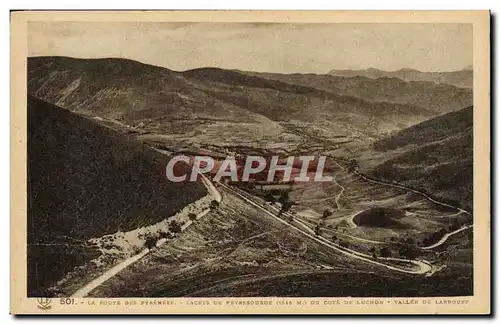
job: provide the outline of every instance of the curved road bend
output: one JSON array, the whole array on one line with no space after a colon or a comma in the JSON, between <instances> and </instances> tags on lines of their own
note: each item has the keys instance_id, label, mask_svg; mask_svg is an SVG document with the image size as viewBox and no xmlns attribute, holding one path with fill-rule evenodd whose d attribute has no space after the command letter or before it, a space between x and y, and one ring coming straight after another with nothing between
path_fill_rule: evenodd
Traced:
<instances>
[{"instance_id":1,"label":"curved road bend","mask_svg":"<svg viewBox=\"0 0 500 324\"><path fill-rule=\"evenodd\" d=\"M447 239L453 235L457 234L465 230L473 227L473 225L468 225L454 231L446 234L437 242L429 246L423 247L421 247L422 250L426 250L435 248L443 244Z\"/></svg>"},{"instance_id":2,"label":"curved road bend","mask_svg":"<svg viewBox=\"0 0 500 324\"><path fill-rule=\"evenodd\" d=\"M286 225L298 231L313 240L338 252L347 256L361 260L370 263L385 267L385 268L396 271L405 273L421 275L429 273L432 271L432 267L427 261L390 258L386 259L401 262L412 263L420 268L417 270L410 270L398 268L372 259L368 255L348 249L338 247L324 239L316 237L290 224L284 220L278 217L258 204L237 192L231 188L221 183L220 184L222 187L263 211L264 212Z\"/></svg>"},{"instance_id":3,"label":"curved road bend","mask_svg":"<svg viewBox=\"0 0 500 324\"><path fill-rule=\"evenodd\" d=\"M348 224L351 228L357 228L358 226L354 221L354 217L355 217L359 214L365 211L366 210L363 210L356 212L345 219Z\"/></svg>"},{"instance_id":4,"label":"curved road bend","mask_svg":"<svg viewBox=\"0 0 500 324\"><path fill-rule=\"evenodd\" d=\"M402 189L407 190L420 195L432 202L439 205L455 209L457 210L457 215L463 213L469 215L473 215L469 212L461 208L448 204L440 202L436 200L424 193L417 190L400 185L372 179L368 178L356 170L355 174L359 175L362 178L370 182L376 183L384 185ZM435 248L445 243L448 238L462 231L473 227L473 225L465 225L459 229L444 235L439 241L432 245L425 247L421 247L421 249L426 250Z\"/></svg>"},{"instance_id":5,"label":"curved road bend","mask_svg":"<svg viewBox=\"0 0 500 324\"><path fill-rule=\"evenodd\" d=\"M406 190L420 195L432 202L439 205L455 209L457 213L449 216L455 216L464 213L468 215L472 215L471 213L464 209L448 204L438 201L434 199L428 195L420 191L397 184L371 179L367 177L362 174L357 170L353 172L358 175L365 180L370 182L392 187ZM473 227L473 225L465 225L459 229L444 235L439 241L429 246L425 247L421 247L421 249L426 250L435 248L445 243L448 238L462 231ZM353 227L357 227L357 225L353 222L353 218L361 212L358 212L347 219L348 223ZM345 170L337 161L334 161L339 167Z\"/></svg>"},{"instance_id":6,"label":"curved road bend","mask_svg":"<svg viewBox=\"0 0 500 324\"><path fill-rule=\"evenodd\" d=\"M464 213L469 215L473 215L471 213L466 210L463 209L452 205L441 202L434 199L428 195L420 191L397 184L395 184L378 180L371 179L367 177L360 173L357 170L353 172L358 175L365 180L366 180L373 183L381 184L386 186L390 186L396 188L407 190L420 195L424 197L428 200L436 204L447 207L455 209L459 212Z\"/></svg>"}]
</instances>

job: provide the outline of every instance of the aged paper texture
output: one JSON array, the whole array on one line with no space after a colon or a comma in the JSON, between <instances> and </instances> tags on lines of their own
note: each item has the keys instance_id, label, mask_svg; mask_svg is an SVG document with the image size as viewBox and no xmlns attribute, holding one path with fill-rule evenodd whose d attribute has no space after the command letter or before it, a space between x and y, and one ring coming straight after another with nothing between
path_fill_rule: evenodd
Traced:
<instances>
[{"instance_id":1,"label":"aged paper texture","mask_svg":"<svg viewBox=\"0 0 500 324\"><path fill-rule=\"evenodd\" d=\"M80 12L20 11L11 13L11 311L15 314L488 314L490 310L490 14L486 11L135 11Z\"/></svg>"}]
</instances>

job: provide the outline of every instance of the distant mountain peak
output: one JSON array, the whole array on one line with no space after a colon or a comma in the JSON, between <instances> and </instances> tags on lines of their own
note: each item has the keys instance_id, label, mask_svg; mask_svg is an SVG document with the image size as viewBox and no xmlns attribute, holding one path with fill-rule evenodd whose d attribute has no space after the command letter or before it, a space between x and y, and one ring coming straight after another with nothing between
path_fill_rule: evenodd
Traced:
<instances>
[{"instance_id":1,"label":"distant mountain peak","mask_svg":"<svg viewBox=\"0 0 500 324\"><path fill-rule=\"evenodd\" d=\"M412 72L420 72L421 74L421 71L415 69L409 68L402 68L397 71L402 72L407 72L405 73Z\"/></svg>"},{"instance_id":2,"label":"distant mountain peak","mask_svg":"<svg viewBox=\"0 0 500 324\"><path fill-rule=\"evenodd\" d=\"M375 68L369 67L371 68L366 69L367 71L378 72L382 72L383 70Z\"/></svg>"}]
</instances>

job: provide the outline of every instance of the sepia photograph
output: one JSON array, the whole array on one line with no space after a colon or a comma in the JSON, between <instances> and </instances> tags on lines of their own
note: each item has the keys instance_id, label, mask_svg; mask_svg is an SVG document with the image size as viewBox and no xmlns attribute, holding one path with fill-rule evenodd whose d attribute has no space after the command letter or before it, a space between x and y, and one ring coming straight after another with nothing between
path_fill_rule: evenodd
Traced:
<instances>
[{"instance_id":1,"label":"sepia photograph","mask_svg":"<svg viewBox=\"0 0 500 324\"><path fill-rule=\"evenodd\" d=\"M75 311L102 312L107 299L118 309L130 306L147 314L155 304L155 312L174 313L209 312L233 313L246 307L246 312L267 313L341 313L378 312L417 312L456 312L489 312L489 12L465 12L440 16L422 13L403 12L384 22L379 16L339 12L315 16L250 12L220 12L214 16L206 12L137 13L137 17L107 13L81 13L83 19L61 12L19 12L19 29L26 47L16 57L20 65L11 68L19 85L11 112L19 131L18 188L15 240L19 258L16 289L21 297L32 302L28 312Z\"/></svg>"}]
</instances>

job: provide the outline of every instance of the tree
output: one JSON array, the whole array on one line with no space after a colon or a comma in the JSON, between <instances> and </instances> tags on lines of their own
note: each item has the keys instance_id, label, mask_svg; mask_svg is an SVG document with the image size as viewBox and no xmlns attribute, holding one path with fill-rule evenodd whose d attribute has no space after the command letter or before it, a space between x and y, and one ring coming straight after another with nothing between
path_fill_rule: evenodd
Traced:
<instances>
[{"instance_id":1,"label":"tree","mask_svg":"<svg viewBox=\"0 0 500 324\"><path fill-rule=\"evenodd\" d=\"M288 197L286 197L283 195L278 198L278 202L282 205L286 204L288 200Z\"/></svg>"},{"instance_id":2,"label":"tree","mask_svg":"<svg viewBox=\"0 0 500 324\"><path fill-rule=\"evenodd\" d=\"M349 172L353 172L357 170L359 166L358 161L356 159L352 159L349 161L348 170Z\"/></svg>"},{"instance_id":3,"label":"tree","mask_svg":"<svg viewBox=\"0 0 500 324\"><path fill-rule=\"evenodd\" d=\"M418 254L416 250L413 246L402 246L399 250L399 252L400 256L404 257L410 260L413 260Z\"/></svg>"},{"instance_id":4,"label":"tree","mask_svg":"<svg viewBox=\"0 0 500 324\"><path fill-rule=\"evenodd\" d=\"M460 223L458 219L454 218L451 222L451 224L449 228L450 231L454 231L460 228L461 227Z\"/></svg>"},{"instance_id":5,"label":"tree","mask_svg":"<svg viewBox=\"0 0 500 324\"><path fill-rule=\"evenodd\" d=\"M179 233L183 230L182 229L178 222L174 220L172 220L169 225L169 229L172 233L177 234L175 233Z\"/></svg>"},{"instance_id":6,"label":"tree","mask_svg":"<svg viewBox=\"0 0 500 324\"><path fill-rule=\"evenodd\" d=\"M281 205L283 209L284 206L287 206L287 210L290 209L291 205L291 203L289 200L289 195L288 191L285 190L281 190L280 193L281 194L279 198L278 197L278 201Z\"/></svg>"},{"instance_id":7,"label":"tree","mask_svg":"<svg viewBox=\"0 0 500 324\"><path fill-rule=\"evenodd\" d=\"M403 242L408 245L413 245L415 244L415 240L414 239L409 237L410 238L406 238Z\"/></svg>"},{"instance_id":8,"label":"tree","mask_svg":"<svg viewBox=\"0 0 500 324\"><path fill-rule=\"evenodd\" d=\"M281 208L283 212L286 212L290 210L293 204L292 202L288 201L286 201L282 206Z\"/></svg>"},{"instance_id":9,"label":"tree","mask_svg":"<svg viewBox=\"0 0 500 324\"><path fill-rule=\"evenodd\" d=\"M197 215L194 213L190 213L189 212L188 217L193 223L197 218Z\"/></svg>"},{"instance_id":10,"label":"tree","mask_svg":"<svg viewBox=\"0 0 500 324\"><path fill-rule=\"evenodd\" d=\"M215 210L219 205L219 202L215 200L212 200L210 204L210 208L211 210Z\"/></svg>"},{"instance_id":11,"label":"tree","mask_svg":"<svg viewBox=\"0 0 500 324\"><path fill-rule=\"evenodd\" d=\"M379 254L380 254L381 257L386 258L391 257L391 252L389 248L385 247L381 249Z\"/></svg>"},{"instance_id":12,"label":"tree","mask_svg":"<svg viewBox=\"0 0 500 324\"><path fill-rule=\"evenodd\" d=\"M401 257L403 257L408 258L409 252L409 248L405 246L402 246L399 250L398 252Z\"/></svg>"},{"instance_id":13,"label":"tree","mask_svg":"<svg viewBox=\"0 0 500 324\"><path fill-rule=\"evenodd\" d=\"M339 245L344 248L348 248L348 243L346 241L342 240L339 242Z\"/></svg>"},{"instance_id":14,"label":"tree","mask_svg":"<svg viewBox=\"0 0 500 324\"><path fill-rule=\"evenodd\" d=\"M145 244L146 248L150 249L150 250L154 248L156 246L157 238L151 235L150 235L146 237Z\"/></svg>"},{"instance_id":15,"label":"tree","mask_svg":"<svg viewBox=\"0 0 500 324\"><path fill-rule=\"evenodd\" d=\"M169 233L165 231L159 230L157 233L159 239L165 238L163 239L169 239L170 237L169 238Z\"/></svg>"},{"instance_id":16,"label":"tree","mask_svg":"<svg viewBox=\"0 0 500 324\"><path fill-rule=\"evenodd\" d=\"M277 201L276 200L274 196L271 192L268 191L265 195L265 200L273 204Z\"/></svg>"},{"instance_id":17,"label":"tree","mask_svg":"<svg viewBox=\"0 0 500 324\"><path fill-rule=\"evenodd\" d=\"M319 224L315 227L315 230L314 231L316 236L320 236L321 234L321 228Z\"/></svg>"},{"instance_id":18,"label":"tree","mask_svg":"<svg viewBox=\"0 0 500 324\"><path fill-rule=\"evenodd\" d=\"M337 236L333 235L335 236L331 236L333 237L331 238L333 242L337 241L338 237L337 239Z\"/></svg>"},{"instance_id":19,"label":"tree","mask_svg":"<svg viewBox=\"0 0 500 324\"><path fill-rule=\"evenodd\" d=\"M284 212L288 212L291 208L294 202L286 201L282 204L281 203L281 207L279 211L278 216L281 216Z\"/></svg>"},{"instance_id":20,"label":"tree","mask_svg":"<svg viewBox=\"0 0 500 324\"><path fill-rule=\"evenodd\" d=\"M323 213L323 219L329 218L328 217L333 215L332 211L331 211L328 209L326 209Z\"/></svg>"},{"instance_id":21,"label":"tree","mask_svg":"<svg viewBox=\"0 0 500 324\"><path fill-rule=\"evenodd\" d=\"M142 247L135 245L133 245L132 248L132 255L136 255L142 252Z\"/></svg>"}]
</instances>

